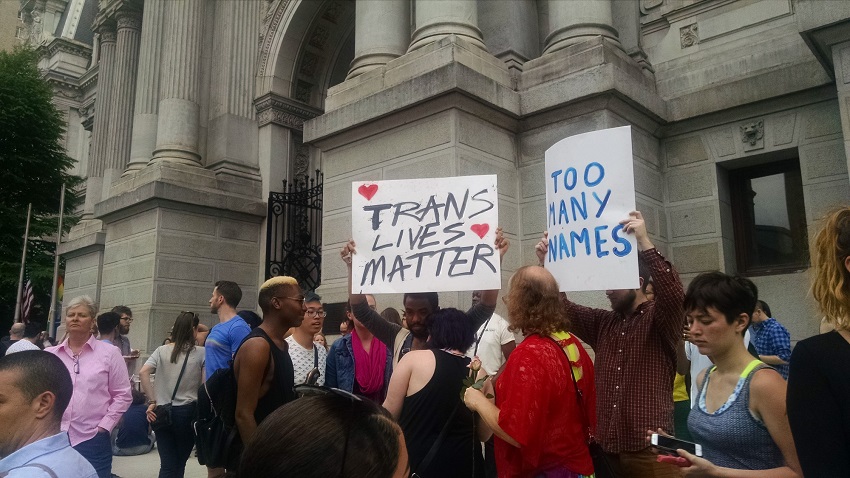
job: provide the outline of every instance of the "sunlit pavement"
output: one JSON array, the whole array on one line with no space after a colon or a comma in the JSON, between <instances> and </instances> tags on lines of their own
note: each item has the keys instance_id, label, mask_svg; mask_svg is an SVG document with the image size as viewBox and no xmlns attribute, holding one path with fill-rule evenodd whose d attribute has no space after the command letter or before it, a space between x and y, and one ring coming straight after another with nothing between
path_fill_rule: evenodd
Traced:
<instances>
[{"instance_id":1,"label":"sunlit pavement","mask_svg":"<svg viewBox=\"0 0 850 478\"><path fill-rule=\"evenodd\" d=\"M112 473L123 478L154 478L158 475L160 464L159 455L156 448L147 454L143 455L124 457L126 456L117 456L113 457L113 462ZM207 478L207 473L206 467L199 464L193 450L193 455L188 459L186 467L185 478Z\"/></svg>"}]
</instances>

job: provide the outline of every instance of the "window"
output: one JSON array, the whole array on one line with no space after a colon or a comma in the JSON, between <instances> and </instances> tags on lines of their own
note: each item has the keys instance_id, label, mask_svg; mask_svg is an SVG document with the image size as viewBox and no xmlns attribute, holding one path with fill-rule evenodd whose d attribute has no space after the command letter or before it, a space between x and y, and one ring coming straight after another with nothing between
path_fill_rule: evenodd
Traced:
<instances>
[{"instance_id":1,"label":"window","mask_svg":"<svg viewBox=\"0 0 850 478\"><path fill-rule=\"evenodd\" d=\"M26 39L26 31L25 27L18 26L17 28L16 26L16 38L19 39Z\"/></svg>"},{"instance_id":2,"label":"window","mask_svg":"<svg viewBox=\"0 0 850 478\"><path fill-rule=\"evenodd\" d=\"M799 160L793 159L729 171L729 175L738 267L739 272L751 275L761 275L792 271L808 267L809 263L808 237Z\"/></svg>"}]
</instances>

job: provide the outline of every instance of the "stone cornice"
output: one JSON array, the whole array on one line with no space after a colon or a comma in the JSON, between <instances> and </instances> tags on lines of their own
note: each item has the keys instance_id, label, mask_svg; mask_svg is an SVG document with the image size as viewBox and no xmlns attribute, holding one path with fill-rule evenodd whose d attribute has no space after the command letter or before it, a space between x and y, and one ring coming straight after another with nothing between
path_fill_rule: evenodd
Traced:
<instances>
[{"instance_id":1,"label":"stone cornice","mask_svg":"<svg viewBox=\"0 0 850 478\"><path fill-rule=\"evenodd\" d=\"M114 30L117 26L117 22L119 15L127 18L138 16L139 20L139 29L141 25L142 0L109 0L105 1L101 0L101 6L92 27L94 31L98 32L104 28Z\"/></svg>"},{"instance_id":2,"label":"stone cornice","mask_svg":"<svg viewBox=\"0 0 850 478\"><path fill-rule=\"evenodd\" d=\"M322 111L305 104L296 100L280 96L273 93L268 93L255 100L254 104L256 109L258 122L260 127L272 123L292 129L302 131L304 122L321 115Z\"/></svg>"},{"instance_id":3,"label":"stone cornice","mask_svg":"<svg viewBox=\"0 0 850 478\"><path fill-rule=\"evenodd\" d=\"M91 46L75 40L61 37L56 37L46 45L39 48L42 53L42 56L52 56L59 52L68 53L83 58L90 58L92 53L92 48Z\"/></svg>"},{"instance_id":4,"label":"stone cornice","mask_svg":"<svg viewBox=\"0 0 850 478\"><path fill-rule=\"evenodd\" d=\"M270 54L275 40L275 34L282 21L290 0L271 0L268 4L266 11L263 16L259 39L258 66L258 77L266 76L266 72Z\"/></svg>"}]
</instances>

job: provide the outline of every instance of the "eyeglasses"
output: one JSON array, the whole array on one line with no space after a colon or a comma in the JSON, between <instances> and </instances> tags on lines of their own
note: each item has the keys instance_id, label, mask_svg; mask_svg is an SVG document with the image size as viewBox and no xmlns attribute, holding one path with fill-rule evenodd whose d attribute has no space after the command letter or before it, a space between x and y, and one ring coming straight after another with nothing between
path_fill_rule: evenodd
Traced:
<instances>
[{"instance_id":1,"label":"eyeglasses","mask_svg":"<svg viewBox=\"0 0 850 478\"><path fill-rule=\"evenodd\" d=\"M79 374L80 372L79 359L79 354L75 354L74 356L73 354L73 369L75 374Z\"/></svg>"},{"instance_id":2,"label":"eyeglasses","mask_svg":"<svg viewBox=\"0 0 850 478\"><path fill-rule=\"evenodd\" d=\"M324 318L328 314L324 311L311 310L307 310L305 313L306 318L307 317L319 317Z\"/></svg>"},{"instance_id":3,"label":"eyeglasses","mask_svg":"<svg viewBox=\"0 0 850 478\"><path fill-rule=\"evenodd\" d=\"M275 296L272 298L277 299L286 299L293 300L301 302L302 306L304 305L306 301L306 297L303 296L299 297L276 296Z\"/></svg>"},{"instance_id":4,"label":"eyeglasses","mask_svg":"<svg viewBox=\"0 0 850 478\"><path fill-rule=\"evenodd\" d=\"M132 323L134 319L132 317L126 316L122 316L119 320L131 322Z\"/></svg>"},{"instance_id":5,"label":"eyeglasses","mask_svg":"<svg viewBox=\"0 0 850 478\"><path fill-rule=\"evenodd\" d=\"M362 402L361 398L347 391L336 388L305 384L294 386L294 391L302 397L311 396L322 396L330 394L347 399L352 403L358 402ZM343 452L339 476L344 477L345 464L348 453L348 446L351 429L347 429Z\"/></svg>"}]
</instances>

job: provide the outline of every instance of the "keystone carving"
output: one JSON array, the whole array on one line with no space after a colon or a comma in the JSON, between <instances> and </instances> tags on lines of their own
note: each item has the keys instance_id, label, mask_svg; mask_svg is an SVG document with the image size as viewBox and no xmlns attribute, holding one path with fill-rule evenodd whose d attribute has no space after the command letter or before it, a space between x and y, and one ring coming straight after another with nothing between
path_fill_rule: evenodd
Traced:
<instances>
[{"instance_id":1,"label":"keystone carving","mask_svg":"<svg viewBox=\"0 0 850 478\"><path fill-rule=\"evenodd\" d=\"M699 43L698 29L698 25L695 23L680 28L680 36L681 48L685 48L693 46Z\"/></svg>"},{"instance_id":2,"label":"keystone carving","mask_svg":"<svg viewBox=\"0 0 850 478\"><path fill-rule=\"evenodd\" d=\"M740 126L740 129L742 137L742 141L745 145L744 149L746 150L759 149L763 147L764 128L763 121L759 120L744 124Z\"/></svg>"}]
</instances>

